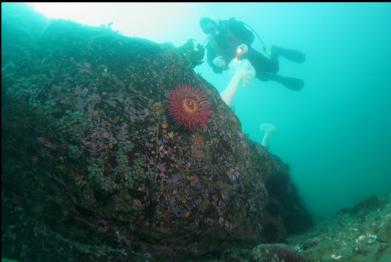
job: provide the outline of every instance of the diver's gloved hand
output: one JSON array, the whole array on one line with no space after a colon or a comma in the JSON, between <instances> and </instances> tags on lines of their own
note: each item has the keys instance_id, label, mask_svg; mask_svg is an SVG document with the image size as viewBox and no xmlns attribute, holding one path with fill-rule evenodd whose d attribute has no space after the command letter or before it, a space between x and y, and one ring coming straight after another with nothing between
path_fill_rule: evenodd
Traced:
<instances>
[{"instance_id":1,"label":"diver's gloved hand","mask_svg":"<svg viewBox=\"0 0 391 262\"><path fill-rule=\"evenodd\" d=\"M213 64L217 66L217 67L221 67L222 68L226 66L226 63L223 57L221 56L216 57L213 61Z\"/></svg>"}]
</instances>

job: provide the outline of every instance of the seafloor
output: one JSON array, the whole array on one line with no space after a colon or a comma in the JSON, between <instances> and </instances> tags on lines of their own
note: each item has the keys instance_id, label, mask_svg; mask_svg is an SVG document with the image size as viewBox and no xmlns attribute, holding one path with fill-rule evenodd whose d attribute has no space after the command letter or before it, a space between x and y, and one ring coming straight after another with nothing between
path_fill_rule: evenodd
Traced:
<instances>
[{"instance_id":1,"label":"seafloor","mask_svg":"<svg viewBox=\"0 0 391 262\"><path fill-rule=\"evenodd\" d=\"M360 262L387 262L391 261L391 193L382 197L372 196L356 205L353 208L341 210L337 215L323 221L305 233L288 238L289 244L295 246L296 249L305 254L309 261L327 261Z\"/></svg>"},{"instance_id":2,"label":"seafloor","mask_svg":"<svg viewBox=\"0 0 391 262\"><path fill-rule=\"evenodd\" d=\"M298 261L319 262L330 262L334 261L347 262L387 262L391 261L391 194L380 197L372 196L359 203L352 208L339 211L336 215L317 224L306 232L288 237L284 244L276 245L261 244L251 250L240 249L227 251L221 259L211 259L207 261L235 261L239 262L250 261L266 262L270 261L275 262L294 262Z\"/></svg>"},{"instance_id":3,"label":"seafloor","mask_svg":"<svg viewBox=\"0 0 391 262\"><path fill-rule=\"evenodd\" d=\"M262 244L252 249L235 249L226 251L222 257L216 258L204 258L196 261L221 262L225 261L242 262L248 261L277 262L294 262L298 261L317 262L330 262L334 261L347 262L391 262L391 193L380 198L373 196L361 202L354 207L350 209L341 210L337 215L323 221L307 231L307 232L289 237L285 243L272 245ZM12 260L3 258L2 261L14 262ZM267 256L264 252L268 252Z\"/></svg>"}]
</instances>

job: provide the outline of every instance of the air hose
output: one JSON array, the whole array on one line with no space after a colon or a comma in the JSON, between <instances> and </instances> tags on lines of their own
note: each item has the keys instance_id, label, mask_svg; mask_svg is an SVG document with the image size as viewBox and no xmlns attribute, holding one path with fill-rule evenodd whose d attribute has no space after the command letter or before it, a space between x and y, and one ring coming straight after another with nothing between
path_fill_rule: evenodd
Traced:
<instances>
[{"instance_id":1,"label":"air hose","mask_svg":"<svg viewBox=\"0 0 391 262\"><path fill-rule=\"evenodd\" d=\"M266 45L262 39L256 31L249 25L243 22L242 23L247 27L254 33L261 43L263 52L269 56L268 54Z\"/></svg>"}]
</instances>

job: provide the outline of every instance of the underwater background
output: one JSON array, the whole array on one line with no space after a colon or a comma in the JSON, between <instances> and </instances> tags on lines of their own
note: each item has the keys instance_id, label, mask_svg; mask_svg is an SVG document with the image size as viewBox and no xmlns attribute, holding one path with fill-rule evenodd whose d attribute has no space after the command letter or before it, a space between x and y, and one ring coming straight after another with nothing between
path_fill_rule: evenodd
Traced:
<instances>
[{"instance_id":1,"label":"underwater background","mask_svg":"<svg viewBox=\"0 0 391 262\"><path fill-rule=\"evenodd\" d=\"M339 209L351 206L373 194L382 195L391 191L391 3L131 3L101 3L97 4L87 3L36 3L31 5L46 17L69 19L82 24L97 26L111 24L111 28L125 35L145 38L160 43L170 42L180 47L187 39L192 38L202 44L206 39L199 26L199 19L205 16L217 19L227 19L233 17L250 25L261 37L266 44L300 50L306 54L306 62L300 65L280 58L280 75L302 78L306 84L301 91L292 91L275 82L262 82L256 79L247 87L240 88L231 106L241 122L243 131L253 140L260 143L263 135L259 128L260 123L269 122L276 126L277 132L272 135L270 150L290 166L292 178L310 211L317 220L334 214ZM231 76L228 72L214 74L206 62L194 69L221 92L229 83ZM252 46L260 51L262 45L256 37Z\"/></svg>"}]
</instances>

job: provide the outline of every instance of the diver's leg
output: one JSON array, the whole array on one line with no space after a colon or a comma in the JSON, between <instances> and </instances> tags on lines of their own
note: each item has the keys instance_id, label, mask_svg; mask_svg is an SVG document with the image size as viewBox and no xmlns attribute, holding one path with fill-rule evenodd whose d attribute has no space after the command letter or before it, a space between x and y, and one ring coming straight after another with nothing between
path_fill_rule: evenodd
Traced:
<instances>
[{"instance_id":1,"label":"diver's leg","mask_svg":"<svg viewBox=\"0 0 391 262\"><path fill-rule=\"evenodd\" d=\"M290 77L286 77L279 75L275 74L261 73L262 74L257 74L257 78L263 81L274 81L279 83L283 85L288 89L298 91L302 89L304 85L304 81L301 79L294 78Z\"/></svg>"},{"instance_id":2,"label":"diver's leg","mask_svg":"<svg viewBox=\"0 0 391 262\"><path fill-rule=\"evenodd\" d=\"M299 51L294 50L290 49L282 48L274 45L271 48L272 57L277 56L281 56L287 59L297 63L302 63L304 62L306 58L305 54Z\"/></svg>"},{"instance_id":3,"label":"diver's leg","mask_svg":"<svg viewBox=\"0 0 391 262\"><path fill-rule=\"evenodd\" d=\"M279 65L278 58L277 56L271 57L271 59L268 58L262 54L251 48L250 48L246 57L251 63L255 69L257 73L269 73L276 74L279 70Z\"/></svg>"}]
</instances>

